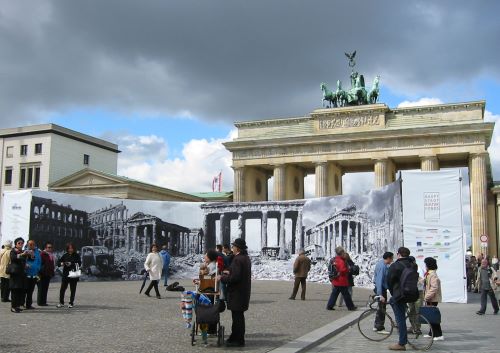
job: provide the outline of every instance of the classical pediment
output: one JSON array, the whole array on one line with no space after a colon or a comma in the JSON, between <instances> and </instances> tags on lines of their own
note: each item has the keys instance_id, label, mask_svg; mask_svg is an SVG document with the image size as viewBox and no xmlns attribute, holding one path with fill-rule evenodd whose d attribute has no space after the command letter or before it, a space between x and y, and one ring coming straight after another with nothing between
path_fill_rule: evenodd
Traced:
<instances>
[{"instance_id":1,"label":"classical pediment","mask_svg":"<svg viewBox=\"0 0 500 353\"><path fill-rule=\"evenodd\" d=\"M50 187L52 188L71 187L86 186L95 185L93 186L108 185L125 185L130 184L123 178L118 176L114 176L109 174L94 170L90 169L83 169L73 174L59 180L51 184Z\"/></svg>"}]
</instances>

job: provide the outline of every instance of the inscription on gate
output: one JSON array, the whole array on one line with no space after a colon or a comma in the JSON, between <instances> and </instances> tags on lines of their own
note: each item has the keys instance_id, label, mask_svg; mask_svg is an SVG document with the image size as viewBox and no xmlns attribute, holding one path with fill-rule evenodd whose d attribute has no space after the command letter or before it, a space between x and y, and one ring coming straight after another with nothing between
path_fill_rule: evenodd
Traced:
<instances>
[{"instance_id":1,"label":"inscription on gate","mask_svg":"<svg viewBox=\"0 0 500 353\"><path fill-rule=\"evenodd\" d=\"M380 118L377 114L373 116L346 117L338 117L326 118L319 120L319 129L327 129L348 128L357 127L372 126L376 126L380 125Z\"/></svg>"}]
</instances>

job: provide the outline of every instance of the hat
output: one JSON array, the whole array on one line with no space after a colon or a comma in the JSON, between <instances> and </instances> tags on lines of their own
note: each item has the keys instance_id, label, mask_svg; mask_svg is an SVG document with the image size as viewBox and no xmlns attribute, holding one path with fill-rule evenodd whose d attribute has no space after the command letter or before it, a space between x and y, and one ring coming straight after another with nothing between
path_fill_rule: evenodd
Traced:
<instances>
[{"instance_id":1,"label":"hat","mask_svg":"<svg viewBox=\"0 0 500 353\"><path fill-rule=\"evenodd\" d=\"M12 247L13 245L13 244L12 240L6 240L3 242L3 246L8 247Z\"/></svg>"},{"instance_id":2,"label":"hat","mask_svg":"<svg viewBox=\"0 0 500 353\"><path fill-rule=\"evenodd\" d=\"M246 250L247 248L247 246L245 240L241 238L237 238L230 244L232 245L239 248L241 250Z\"/></svg>"}]
</instances>

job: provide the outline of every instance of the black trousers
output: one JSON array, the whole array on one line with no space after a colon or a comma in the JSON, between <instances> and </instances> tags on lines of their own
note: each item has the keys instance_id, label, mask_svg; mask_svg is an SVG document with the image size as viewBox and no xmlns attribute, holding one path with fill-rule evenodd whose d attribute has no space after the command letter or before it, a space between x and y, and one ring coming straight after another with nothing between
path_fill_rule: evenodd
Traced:
<instances>
[{"instance_id":1,"label":"black trousers","mask_svg":"<svg viewBox=\"0 0 500 353\"><path fill-rule=\"evenodd\" d=\"M431 324L432 329L434 338L435 337L440 337L442 336L442 332L441 325L439 324ZM436 302L427 302L427 305L434 306L438 307L438 303Z\"/></svg>"},{"instance_id":2,"label":"black trousers","mask_svg":"<svg viewBox=\"0 0 500 353\"><path fill-rule=\"evenodd\" d=\"M341 293L343 297L347 307L350 310L354 308L354 304L352 300L352 298L348 291L348 287L346 286L333 286L331 294L329 300L327 304L327 308L329 309L334 307L336 302L339 295Z\"/></svg>"},{"instance_id":3,"label":"black trousers","mask_svg":"<svg viewBox=\"0 0 500 353\"><path fill-rule=\"evenodd\" d=\"M150 292L153 287L154 287L156 293L156 297L157 296L159 297L160 295L158 287L158 284L159 280L152 280L149 285L146 291L145 292L146 295L149 295Z\"/></svg>"},{"instance_id":4,"label":"black trousers","mask_svg":"<svg viewBox=\"0 0 500 353\"><path fill-rule=\"evenodd\" d=\"M25 289L23 288L12 288L10 289L11 293L11 307L14 308L18 308L23 305L25 297Z\"/></svg>"},{"instance_id":5,"label":"black trousers","mask_svg":"<svg viewBox=\"0 0 500 353\"><path fill-rule=\"evenodd\" d=\"M301 292L301 299L304 300L305 300L306 288L306 278L304 277L295 277L294 285L293 290L291 297L291 298L295 298L297 294L299 287L300 284L302 289Z\"/></svg>"},{"instance_id":6,"label":"black trousers","mask_svg":"<svg viewBox=\"0 0 500 353\"><path fill-rule=\"evenodd\" d=\"M59 300L60 304L64 304L64 298L66 290L69 284L70 290L70 299L69 304L74 304L74 302L78 280L78 278L63 278L61 284Z\"/></svg>"},{"instance_id":7,"label":"black trousers","mask_svg":"<svg viewBox=\"0 0 500 353\"><path fill-rule=\"evenodd\" d=\"M244 343L245 343L245 338L244 340L245 332L245 322L244 311L231 311L232 315L232 331L227 341L229 342Z\"/></svg>"},{"instance_id":8,"label":"black trousers","mask_svg":"<svg viewBox=\"0 0 500 353\"><path fill-rule=\"evenodd\" d=\"M26 286L25 303L25 307L27 308L32 307L33 301L33 295L37 282L37 278L31 278L27 277L26 280Z\"/></svg>"},{"instance_id":9,"label":"black trousers","mask_svg":"<svg viewBox=\"0 0 500 353\"><path fill-rule=\"evenodd\" d=\"M40 305L46 305L47 303L47 295L51 278L52 277L46 276L41 276L40 280L38 283L37 300L37 304Z\"/></svg>"},{"instance_id":10,"label":"black trousers","mask_svg":"<svg viewBox=\"0 0 500 353\"><path fill-rule=\"evenodd\" d=\"M496 313L499 309L499 305L496 299L495 293L492 289L486 290L482 289L481 292L481 306L480 311L484 313L486 311L487 303L487 298L489 295L494 310Z\"/></svg>"},{"instance_id":11,"label":"black trousers","mask_svg":"<svg viewBox=\"0 0 500 353\"><path fill-rule=\"evenodd\" d=\"M386 329L385 328L385 320L386 314L385 316L386 311L387 295L387 290L383 290L382 293L382 297L385 298L385 302L383 303L379 301L378 306L377 312L376 313L374 326L378 331Z\"/></svg>"},{"instance_id":12,"label":"black trousers","mask_svg":"<svg viewBox=\"0 0 500 353\"><path fill-rule=\"evenodd\" d=\"M9 299L10 290L9 283L9 279L7 278L1 277L0 279L1 297L1 301L4 302L8 301Z\"/></svg>"}]
</instances>

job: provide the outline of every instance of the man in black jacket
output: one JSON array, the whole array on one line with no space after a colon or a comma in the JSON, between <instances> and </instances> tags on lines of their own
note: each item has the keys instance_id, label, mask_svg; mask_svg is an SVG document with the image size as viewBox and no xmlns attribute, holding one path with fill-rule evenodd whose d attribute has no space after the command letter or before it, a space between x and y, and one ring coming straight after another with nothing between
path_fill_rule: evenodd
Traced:
<instances>
[{"instance_id":1,"label":"man in black jacket","mask_svg":"<svg viewBox=\"0 0 500 353\"><path fill-rule=\"evenodd\" d=\"M401 276L405 267L416 266L414 262L412 263L409 258L410 254L410 250L405 247L399 247L397 255L398 259L388 268L387 279L388 288L392 296L390 302L393 309L399 332L399 339L398 343L390 346L389 349L399 351L405 351L407 342L407 330L405 317L406 313L406 303L403 299L400 287L400 282Z\"/></svg>"},{"instance_id":2,"label":"man in black jacket","mask_svg":"<svg viewBox=\"0 0 500 353\"><path fill-rule=\"evenodd\" d=\"M251 263L247 251L246 243L244 239L238 238L231 244L234 257L229 268L224 270L220 280L227 285L227 294L228 308L232 314L232 332L226 342L226 346L231 347L241 347L245 345L245 323L244 312L248 310L251 290Z\"/></svg>"}]
</instances>

